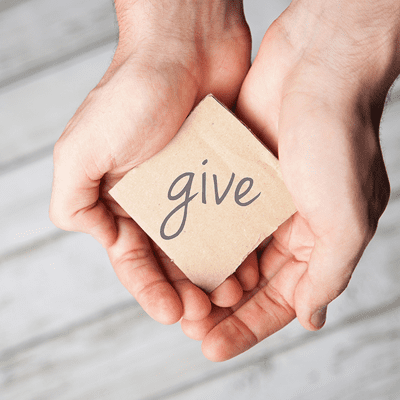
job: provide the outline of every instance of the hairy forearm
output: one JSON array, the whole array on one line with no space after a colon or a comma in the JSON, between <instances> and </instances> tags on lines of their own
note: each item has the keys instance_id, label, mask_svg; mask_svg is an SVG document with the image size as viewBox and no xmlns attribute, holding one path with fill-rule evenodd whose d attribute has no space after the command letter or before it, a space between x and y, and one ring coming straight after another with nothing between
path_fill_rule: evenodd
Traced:
<instances>
[{"instance_id":1,"label":"hairy forearm","mask_svg":"<svg viewBox=\"0 0 400 400\"><path fill-rule=\"evenodd\" d=\"M141 29L151 29L156 27L168 34L185 34L185 36L191 38L197 35L211 34L219 29L227 29L235 25L239 22L243 22L243 0L115 0L115 6L120 32L124 35L129 35L137 33Z\"/></svg>"},{"instance_id":2,"label":"hairy forearm","mask_svg":"<svg viewBox=\"0 0 400 400\"><path fill-rule=\"evenodd\" d=\"M116 13L119 27L119 42L111 65L101 83L105 83L121 65L131 65L139 60L146 60L150 68L161 70L167 65L180 65L193 79L198 84L210 78L206 74L216 73L228 76L235 75L238 70L249 67L250 63L251 39L249 29L244 16L242 0L115 0Z\"/></svg>"},{"instance_id":3,"label":"hairy forearm","mask_svg":"<svg viewBox=\"0 0 400 400\"><path fill-rule=\"evenodd\" d=\"M286 37L292 48L297 49L298 58L309 61L313 64L321 64L325 66L328 74L335 74L339 77L345 77L345 86L352 82L360 86L371 87L375 92L379 86L385 91L400 72L400 50L399 46L400 32L400 0L293 0L280 22L286 33Z\"/></svg>"},{"instance_id":4,"label":"hairy forearm","mask_svg":"<svg viewBox=\"0 0 400 400\"><path fill-rule=\"evenodd\" d=\"M203 57L202 52L212 49L216 44L235 37L246 36L245 41L249 42L250 38L247 24L244 17L242 0L115 0L116 13L119 27L119 43L115 58L120 61L143 51L159 54L159 59L166 57L170 59L178 59L184 54L186 59Z\"/></svg>"}]
</instances>

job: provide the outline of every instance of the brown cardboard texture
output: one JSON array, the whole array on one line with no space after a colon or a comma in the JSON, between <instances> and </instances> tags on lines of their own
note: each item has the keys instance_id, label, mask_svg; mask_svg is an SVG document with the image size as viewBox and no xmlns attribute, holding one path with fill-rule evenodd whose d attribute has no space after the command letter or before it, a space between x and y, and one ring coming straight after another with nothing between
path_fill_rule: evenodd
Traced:
<instances>
[{"instance_id":1,"label":"brown cardboard texture","mask_svg":"<svg viewBox=\"0 0 400 400\"><path fill-rule=\"evenodd\" d=\"M210 94L190 114L177 134L165 148L150 159L128 172L110 191L111 195L174 262L194 284L208 292L212 291L234 272L249 253L296 211L291 197L282 180L278 161L236 117Z\"/></svg>"}]
</instances>

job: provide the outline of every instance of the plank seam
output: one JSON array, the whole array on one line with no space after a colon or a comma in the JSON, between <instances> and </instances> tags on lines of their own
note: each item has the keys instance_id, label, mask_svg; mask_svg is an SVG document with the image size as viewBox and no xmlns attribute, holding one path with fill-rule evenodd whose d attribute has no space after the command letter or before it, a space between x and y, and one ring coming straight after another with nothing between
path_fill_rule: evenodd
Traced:
<instances>
[{"instance_id":1,"label":"plank seam","mask_svg":"<svg viewBox=\"0 0 400 400\"><path fill-rule=\"evenodd\" d=\"M13 8L20 5L21 4L29 1L31 0L13 0L11 1L1 1L0 4L0 13Z\"/></svg>"},{"instance_id":2,"label":"plank seam","mask_svg":"<svg viewBox=\"0 0 400 400\"><path fill-rule=\"evenodd\" d=\"M0 164L0 176L7 173L18 169L26 167L28 164L33 163L42 159L47 156L52 155L54 147L54 143L50 144L52 145L48 145L29 153L16 158L8 162Z\"/></svg>"},{"instance_id":3,"label":"plank seam","mask_svg":"<svg viewBox=\"0 0 400 400\"><path fill-rule=\"evenodd\" d=\"M57 231L38 240L29 243L25 245L9 251L2 254L0 254L0 267L1 264L20 257L25 254L41 248L48 245L53 243L70 235L77 234L76 232L71 232L67 231L57 230Z\"/></svg>"},{"instance_id":4,"label":"plank seam","mask_svg":"<svg viewBox=\"0 0 400 400\"><path fill-rule=\"evenodd\" d=\"M114 33L103 38L99 40L78 48L73 51L64 54L59 57L55 58L51 58L47 60L37 64L30 68L22 72L9 76L0 80L0 90L5 90L9 89L16 84L22 81L46 70L71 60L80 56L84 53L90 52L104 46L114 42L118 42L118 33Z\"/></svg>"},{"instance_id":5,"label":"plank seam","mask_svg":"<svg viewBox=\"0 0 400 400\"><path fill-rule=\"evenodd\" d=\"M84 327L95 323L109 316L132 309L141 309L140 305L134 299L128 301L122 302L100 311L87 318L79 320L66 327L44 334L37 336L4 350L0 354L0 363L4 362L20 353L39 346L45 343L70 334Z\"/></svg>"},{"instance_id":6,"label":"plank seam","mask_svg":"<svg viewBox=\"0 0 400 400\"><path fill-rule=\"evenodd\" d=\"M142 400L155 400L171 398L186 391L191 390L206 383L214 381L252 366L263 363L279 354L283 354L294 349L307 344L312 340L324 338L334 334L345 327L358 324L368 319L374 319L384 314L398 310L400 307L400 296L393 301L385 305L371 308L357 313L340 321L331 327L324 327L321 331L313 332L308 332L299 338L277 348L271 351L267 351L252 361L245 361L231 369L228 369L219 373L212 372L198 380L194 379L184 384L156 394L145 398Z\"/></svg>"}]
</instances>

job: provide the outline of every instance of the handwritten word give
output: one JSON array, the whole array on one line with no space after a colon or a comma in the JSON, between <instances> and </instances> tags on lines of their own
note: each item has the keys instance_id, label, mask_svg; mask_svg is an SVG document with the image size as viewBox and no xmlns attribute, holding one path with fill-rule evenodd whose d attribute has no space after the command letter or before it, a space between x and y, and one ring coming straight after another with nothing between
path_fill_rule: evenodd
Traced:
<instances>
[{"instance_id":1,"label":"handwritten word give","mask_svg":"<svg viewBox=\"0 0 400 400\"><path fill-rule=\"evenodd\" d=\"M172 201L183 199L184 200L168 214L161 225L160 232L161 237L165 240L170 240L176 238L184 229L188 213L189 203L200 193L191 194L191 191L195 173L191 172L185 172L178 176L172 183L168 191L168 199ZM254 180L249 177L245 177L238 182L234 194L234 198L235 202L238 206L245 207L251 204L260 197L261 192L252 198L246 201L241 200L249 193L253 186ZM231 189L235 178L235 173L232 173L231 177L227 186L221 195L218 188L218 180L217 175L213 174L214 189L215 201L216 205L220 205L227 196ZM169 220L181 209L183 209L183 214L181 223L177 231L171 235L167 235L165 232ZM201 196L203 204L207 204L207 192L206 194L207 172L202 172L202 187ZM173 194L175 186L186 179L186 183L179 193ZM207 159L202 162L203 165L207 164L208 160ZM247 183L247 187L243 188Z\"/></svg>"}]
</instances>

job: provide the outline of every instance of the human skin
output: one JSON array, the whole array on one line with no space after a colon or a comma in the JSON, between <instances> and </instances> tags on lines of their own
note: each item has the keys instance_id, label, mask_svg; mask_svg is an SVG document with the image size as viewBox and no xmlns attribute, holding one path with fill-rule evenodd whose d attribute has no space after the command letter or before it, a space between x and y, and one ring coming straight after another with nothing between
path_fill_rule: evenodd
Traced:
<instances>
[{"instance_id":1,"label":"human skin","mask_svg":"<svg viewBox=\"0 0 400 400\"><path fill-rule=\"evenodd\" d=\"M234 106L243 80L250 66L251 38L244 16L241 1L223 0L198 1L194 0L116 0L115 4L119 27L119 43L110 67L95 89L91 91L70 121L54 148L54 175L50 211L50 217L54 224L63 229L89 233L105 247L118 278L151 317L164 324L173 324L181 319L196 320L204 318L211 311L211 301L221 306L231 306L241 299L244 290L254 288L258 281L257 259L253 252L235 274L209 295L191 283L107 193L128 171L161 150L173 137L193 107L208 93L213 93L228 106Z\"/></svg>"},{"instance_id":2,"label":"human skin","mask_svg":"<svg viewBox=\"0 0 400 400\"><path fill-rule=\"evenodd\" d=\"M359 259L374 233L389 196L389 186L379 144L378 129L386 93L399 71L399 0L295 1L268 30L256 59L241 87L249 67L250 38L239 1L116 1L121 37L112 64L100 83L89 95L70 122L55 147L53 190L50 209L51 220L60 228L90 233L105 247L118 277L151 317L163 323L181 322L182 330L190 337L203 341L203 352L210 360L221 361L236 356L288 324L295 316L307 330L320 329L325 321L326 306L344 290ZM236 113L279 158L285 182L299 211L277 230L257 265L257 256L253 252L235 274L209 296L192 284L112 199L107 192L126 172L163 148L174 135L192 108L210 91L231 108L239 95Z\"/></svg>"},{"instance_id":3,"label":"human skin","mask_svg":"<svg viewBox=\"0 0 400 400\"><path fill-rule=\"evenodd\" d=\"M201 321L181 321L183 331L190 337L202 341L202 351L212 361L223 361L242 353L280 329L295 318L308 330L319 330L325 323L327 307L347 286L354 270L365 248L373 236L389 198L390 189L379 142L379 125L387 92L400 71L399 39L400 35L400 1L329 1L299 0L291 3L289 7L267 31L255 60L242 86L237 105L237 113L260 138L279 158L284 180L299 211L276 231L260 259L260 281L256 289L245 294L241 302L231 308L213 307L211 314Z\"/></svg>"}]
</instances>

